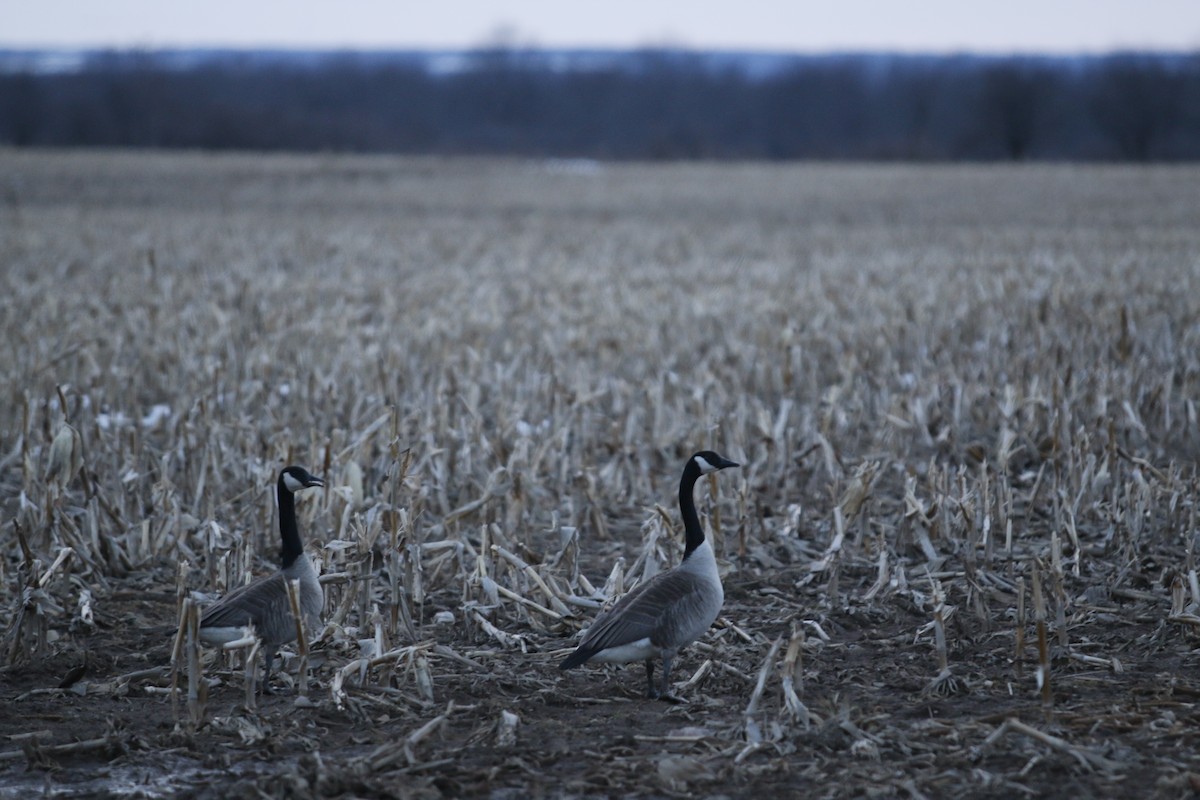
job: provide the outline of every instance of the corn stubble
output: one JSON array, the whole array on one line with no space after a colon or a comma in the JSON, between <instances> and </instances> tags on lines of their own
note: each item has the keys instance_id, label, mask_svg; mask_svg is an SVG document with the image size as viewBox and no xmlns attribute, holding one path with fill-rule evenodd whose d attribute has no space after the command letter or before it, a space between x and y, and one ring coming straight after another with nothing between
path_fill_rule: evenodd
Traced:
<instances>
[{"instance_id":1,"label":"corn stubble","mask_svg":"<svg viewBox=\"0 0 1200 800\"><path fill-rule=\"evenodd\" d=\"M710 445L745 465L696 491L727 576L723 618L683 659L680 684L694 701L639 740L704 759L709 780L764 787L802 766L811 781L854 763L859 787L888 786L890 769L907 764L913 792L938 791L937 773L959 769L967 786L1035 787L1040 762L1056 760L1098 782L1122 780L1144 740L1105 741L1150 719L1129 697L1145 688L1127 666L1158 673L1152 653L1188 656L1200 624L1195 548L1200 381L1200 233L1185 220L1198 204L1196 170L686 166L665 179L656 166L607 166L596 175L515 163L3 153L0 163L24 181L4 239L1 372L9 392L0 435L0 602L5 665L35 664L69 648L105 649L90 616L110 614L128 577L154 572L175 600L177 670L97 678L86 692L133 692L145 702L187 702L176 723L201 736L221 695L248 714L270 713L253 694L256 649L249 640L243 676L225 656L198 658L192 590L227 591L272 568L278 548L271 485L280 465L301 462L326 478L326 490L298 504L301 532L320 565L327 599L322 630L303 630L281 675L301 698L380 730L375 750L344 765L358 776L432 769L465 741L491 741L509 751L535 739L540 708L571 708L572 727L606 704L631 700L638 682L625 670L560 677L551 667L600 607L681 557L674 487L685 455ZM112 197L102 206L68 179L80 171ZM216 201L232 185L243 186L235 212ZM1163 781L1189 774L1164 757ZM1116 194L1155 198L1154 212ZM595 770L576 789L604 786Z\"/></svg>"}]
</instances>

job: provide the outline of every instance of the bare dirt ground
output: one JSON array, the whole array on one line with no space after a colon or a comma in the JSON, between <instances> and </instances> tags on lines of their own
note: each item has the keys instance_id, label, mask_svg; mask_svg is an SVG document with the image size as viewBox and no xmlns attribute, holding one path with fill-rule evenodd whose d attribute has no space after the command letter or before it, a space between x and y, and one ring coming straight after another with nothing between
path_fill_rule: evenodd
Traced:
<instances>
[{"instance_id":1,"label":"bare dirt ground","mask_svg":"<svg viewBox=\"0 0 1200 800\"><path fill-rule=\"evenodd\" d=\"M1200 172L1192 168L603 165L385 159L1 152L5 409L0 420L0 796L168 797L852 797L1191 796L1200 790L1200 585L1195 564L1200 326ZM299 688L294 647L273 693L247 707L239 658L209 656L203 701L172 694L171 653L182 591L217 589L271 569L277 546L269 487L278 467L303 462L331 484L299 499L302 530L327 579L326 627L311 646L307 690ZM672 498L684 457L709 445L744 464L696 491L725 568L726 606L717 626L683 654L674 675L684 706L644 701L642 666L555 669L607 593L679 558L679 518Z\"/></svg>"},{"instance_id":2,"label":"bare dirt ground","mask_svg":"<svg viewBox=\"0 0 1200 800\"><path fill-rule=\"evenodd\" d=\"M296 708L294 696L265 697L253 714L243 707L240 680L211 690L205 725L190 733L164 697L143 695L138 682L96 695L51 690L88 654L89 666L82 689L166 661L169 649L158 636L105 628L36 665L7 671L2 684L7 713L0 734L12 738L3 776L6 795L25 796L46 790L56 795L241 797L356 796L731 796L802 791L824 796L960 794L1003 797L1026 795L1186 796L1200 788L1196 765L1199 681L1193 675L1195 657L1163 643L1177 633L1163 629L1161 607L1131 601L1077 612L1094 619L1071 630L1087 648L1121 660L1121 672L1061 655L1054 659L1054 710L1044 713L1029 687L1036 664L1014 669L1012 634L971 625L953 633L954 680L931 687L929 644L913 636L926 620L915 609L823 611L817 590L780 597L759 582L732 579L725 621L771 636L788 635L786 624L761 625L766 614L782 620L801 615L819 623L832 641L804 660L804 691L816 720L747 755L743 715L765 648L738 641L722 626L681 666L687 675L705 659L718 659L722 667L689 693L687 706L668 706L643 700L641 667L597 668L559 678L549 657L537 653L492 657L476 669L436 660L434 704L420 704L379 687L352 694L353 706L340 711L316 690L314 707ZM128 592L114 599L113 624L171 619L173 594L164 583L158 592ZM1012 717L1071 743L1058 747L1015 732L991 738ZM468 655L475 645L470 638L430 628L430 637ZM435 733L409 749L403 742L431 719L445 717ZM506 710L520 717L512 743L499 740L500 717ZM90 743L76 752L56 753L52 748L79 741Z\"/></svg>"}]
</instances>

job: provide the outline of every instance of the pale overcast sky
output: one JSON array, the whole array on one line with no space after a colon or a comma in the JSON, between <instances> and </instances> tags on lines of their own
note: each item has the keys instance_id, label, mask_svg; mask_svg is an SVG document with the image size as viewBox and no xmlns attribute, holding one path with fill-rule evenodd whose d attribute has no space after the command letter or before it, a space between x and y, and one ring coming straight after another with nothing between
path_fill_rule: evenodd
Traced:
<instances>
[{"instance_id":1,"label":"pale overcast sky","mask_svg":"<svg viewBox=\"0 0 1200 800\"><path fill-rule=\"evenodd\" d=\"M565 0L426 0L422 2L367 0L0 0L0 47L90 46L147 48L189 46L365 48L463 48L496 41L502 30L510 43L548 47L673 45L701 49L743 49L813 52L848 50L943 52L951 51L1079 53L1125 49L1200 50L1200 0L1008 0L1002 3L967 0L691 0L683 3L648 0L606 0L602 3Z\"/></svg>"}]
</instances>

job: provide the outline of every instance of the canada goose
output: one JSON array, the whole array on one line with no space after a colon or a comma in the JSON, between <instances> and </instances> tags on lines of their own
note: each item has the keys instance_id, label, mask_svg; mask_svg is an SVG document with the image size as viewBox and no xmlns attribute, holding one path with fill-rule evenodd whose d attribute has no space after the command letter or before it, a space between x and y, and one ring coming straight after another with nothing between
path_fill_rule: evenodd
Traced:
<instances>
[{"instance_id":1,"label":"canada goose","mask_svg":"<svg viewBox=\"0 0 1200 800\"><path fill-rule=\"evenodd\" d=\"M318 625L324 602L323 591L310 559L304 555L296 521L294 493L304 488L325 486L323 481L298 466L288 466L280 472L277 483L277 498L282 545L280 571L236 589L203 609L199 633L201 641L210 644L222 644L242 638L245 626L252 626L265 647L266 666L262 684L263 694L270 693L268 682L279 645L295 641L297 632L288 595L286 581L300 580L299 600L301 611L309 625Z\"/></svg>"},{"instance_id":2,"label":"canada goose","mask_svg":"<svg viewBox=\"0 0 1200 800\"><path fill-rule=\"evenodd\" d=\"M694 505L693 488L699 476L719 470L740 465L711 451L701 451L687 459L679 488L679 504L685 530L685 551L681 563L630 590L610 609L597 618L576 650L559 665L562 670L571 669L590 660L619 663L640 660L645 662L649 698L683 702L669 693L669 678L673 659L680 649L700 637L716 619L723 604L723 591L712 546L706 540ZM653 678L655 655L663 659L661 688L656 687Z\"/></svg>"}]
</instances>

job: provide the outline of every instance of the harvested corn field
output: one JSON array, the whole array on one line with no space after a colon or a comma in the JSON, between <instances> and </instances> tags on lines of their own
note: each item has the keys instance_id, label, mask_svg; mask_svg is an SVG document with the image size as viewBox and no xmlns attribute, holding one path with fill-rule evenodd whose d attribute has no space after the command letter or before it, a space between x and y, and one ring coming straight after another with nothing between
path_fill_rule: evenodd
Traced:
<instances>
[{"instance_id":1,"label":"harvested corn field","mask_svg":"<svg viewBox=\"0 0 1200 800\"><path fill-rule=\"evenodd\" d=\"M1200 582L1196 560L1200 379L1200 169L1190 167L715 165L5 151L0 154L0 330L0 704L0 796L377 797L1039 796L1187 796L1200 786ZM683 705L647 701L641 665L556 669L607 599L680 560L682 525L674 497L685 458L708 447L742 464L697 484L696 500L724 574L725 606L714 627L676 660L672 684ZM195 653L175 632L188 607L279 568L274 479L286 464L303 464L326 483L297 497L298 527L323 576L323 624L286 648L273 695L256 695L245 651Z\"/></svg>"}]
</instances>

